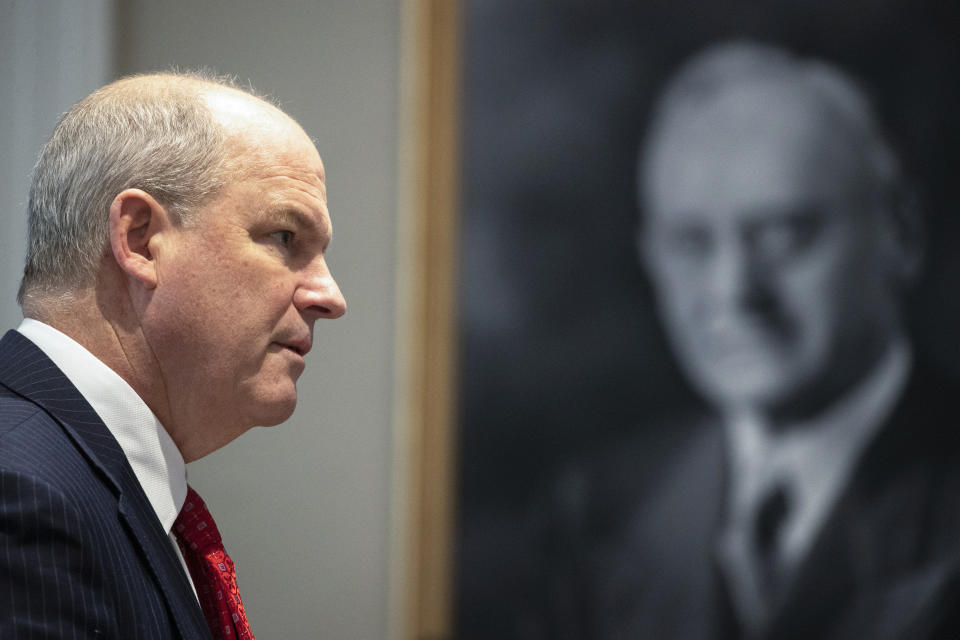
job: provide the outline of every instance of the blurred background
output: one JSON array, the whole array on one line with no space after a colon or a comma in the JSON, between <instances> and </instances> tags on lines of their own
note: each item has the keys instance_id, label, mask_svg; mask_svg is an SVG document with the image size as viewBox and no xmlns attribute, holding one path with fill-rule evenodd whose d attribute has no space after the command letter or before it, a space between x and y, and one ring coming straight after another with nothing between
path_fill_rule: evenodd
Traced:
<instances>
[{"instance_id":1,"label":"blurred background","mask_svg":"<svg viewBox=\"0 0 960 640\"><path fill-rule=\"evenodd\" d=\"M960 11L952 4L898 0L733 2L673 1L622 2L467 0L464 4L463 191L460 309L462 329L456 620L463 637L537 637L535 627L522 631L523 608L543 598L560 532L544 530L564 471L611 442L660 422L663 416L701 404L679 375L655 316L650 286L641 272L635 241L638 216L636 177L638 149L655 95L683 60L714 41L747 37L835 63L863 82L919 191L928 227L926 274L906 306L917 352L952 372L960 375L960 295L960 256L955 252L960 235L960 183L955 179L960 165L960 82Z\"/></svg>"}]
</instances>

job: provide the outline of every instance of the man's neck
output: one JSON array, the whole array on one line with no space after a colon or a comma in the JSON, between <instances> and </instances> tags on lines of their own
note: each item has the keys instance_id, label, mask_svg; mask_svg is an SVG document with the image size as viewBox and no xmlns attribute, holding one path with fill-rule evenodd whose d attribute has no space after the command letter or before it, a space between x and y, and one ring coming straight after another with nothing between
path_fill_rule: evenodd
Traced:
<instances>
[{"instance_id":1,"label":"man's neck","mask_svg":"<svg viewBox=\"0 0 960 640\"><path fill-rule=\"evenodd\" d=\"M123 288L98 286L54 296L34 296L29 305L24 305L24 316L42 322L62 333L84 348L118 375L134 390L168 431L182 453L184 448L177 436L165 390L164 379L140 327L139 322L128 299L117 293L105 295L104 291L122 292Z\"/></svg>"}]
</instances>

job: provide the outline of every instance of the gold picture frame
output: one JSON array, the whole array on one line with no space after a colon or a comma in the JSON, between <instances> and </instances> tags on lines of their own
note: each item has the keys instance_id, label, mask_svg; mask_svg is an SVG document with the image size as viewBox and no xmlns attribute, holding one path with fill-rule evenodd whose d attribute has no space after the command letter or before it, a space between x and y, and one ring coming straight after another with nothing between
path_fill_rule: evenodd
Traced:
<instances>
[{"instance_id":1,"label":"gold picture frame","mask_svg":"<svg viewBox=\"0 0 960 640\"><path fill-rule=\"evenodd\" d=\"M395 457L393 563L391 598L391 637L397 640L448 640L452 635L456 391L457 387L456 284L459 174L460 3L455 0L406 0L403 6L401 81L401 140L399 146L398 288Z\"/></svg>"}]
</instances>

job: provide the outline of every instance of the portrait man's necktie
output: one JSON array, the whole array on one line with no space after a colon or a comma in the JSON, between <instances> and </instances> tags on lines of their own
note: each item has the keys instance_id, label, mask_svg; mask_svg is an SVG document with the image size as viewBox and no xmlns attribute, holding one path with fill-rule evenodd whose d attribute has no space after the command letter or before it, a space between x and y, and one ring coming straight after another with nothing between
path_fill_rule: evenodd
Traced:
<instances>
[{"instance_id":1,"label":"portrait man's necktie","mask_svg":"<svg viewBox=\"0 0 960 640\"><path fill-rule=\"evenodd\" d=\"M760 591L769 599L781 591L784 574L782 547L782 531L792 505L788 486L779 483L766 493L755 514L753 532L753 558L756 577Z\"/></svg>"},{"instance_id":2,"label":"portrait man's necktie","mask_svg":"<svg viewBox=\"0 0 960 640\"><path fill-rule=\"evenodd\" d=\"M763 490L746 513L742 513L736 525L730 529L720 543L720 559L727 578L733 603L738 612L738 618L745 629L755 633L766 625L785 587L786 571L783 549L784 527L794 506L790 486L782 481L773 482Z\"/></svg>"},{"instance_id":3,"label":"portrait man's necktie","mask_svg":"<svg viewBox=\"0 0 960 640\"><path fill-rule=\"evenodd\" d=\"M224 549L220 534L204 502L192 488L188 488L188 493L183 507L174 524L174 531L192 577L205 618L215 640L254 640L238 590L234 565Z\"/></svg>"}]
</instances>

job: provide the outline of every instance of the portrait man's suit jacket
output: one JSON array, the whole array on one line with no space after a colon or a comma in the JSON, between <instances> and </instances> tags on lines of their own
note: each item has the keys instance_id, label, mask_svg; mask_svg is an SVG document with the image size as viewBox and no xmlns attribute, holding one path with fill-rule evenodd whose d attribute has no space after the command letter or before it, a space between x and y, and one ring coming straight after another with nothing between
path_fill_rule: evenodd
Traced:
<instances>
[{"instance_id":1,"label":"portrait man's suit jacket","mask_svg":"<svg viewBox=\"0 0 960 640\"><path fill-rule=\"evenodd\" d=\"M207 640L211 638L201 611L174 550L117 441L73 385L42 351L17 332L9 331L0 342L0 638L63 639L107 638L117 640L170 639Z\"/></svg>"},{"instance_id":2,"label":"portrait man's suit jacket","mask_svg":"<svg viewBox=\"0 0 960 640\"><path fill-rule=\"evenodd\" d=\"M922 365L913 371L903 396L877 436L864 452L763 638L872 639L960 638L960 429L955 425L960 386ZM577 593L566 600L583 603L576 624L583 639L648 638L695 640L742 638L716 563L715 549L724 507L727 474L723 427L715 421L685 430L677 424L681 436L665 439L652 459L648 442L620 445L587 473L584 524L571 538L579 549L568 554L567 589ZM649 467L662 459L651 482Z\"/></svg>"}]
</instances>

